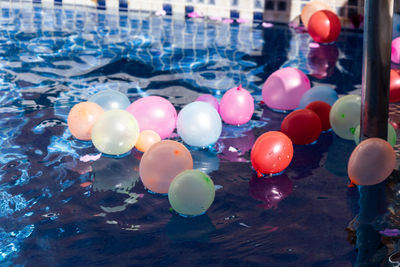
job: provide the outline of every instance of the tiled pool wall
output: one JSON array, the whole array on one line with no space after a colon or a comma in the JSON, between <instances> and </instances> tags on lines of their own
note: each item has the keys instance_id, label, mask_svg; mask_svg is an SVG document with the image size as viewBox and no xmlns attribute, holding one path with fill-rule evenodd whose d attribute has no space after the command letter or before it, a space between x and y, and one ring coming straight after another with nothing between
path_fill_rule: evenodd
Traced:
<instances>
[{"instance_id":1,"label":"tiled pool wall","mask_svg":"<svg viewBox=\"0 0 400 267\"><path fill-rule=\"evenodd\" d=\"M32 0L28 1L14 0L0 0L0 1L15 4L25 5L34 3L45 6L62 5L86 6L94 8L117 12L131 10L145 12L155 12L164 10L167 15L171 15L175 17L182 17L194 11L205 16L211 16L236 19L240 18L249 22L260 22L265 21L287 23L298 19L302 9L310 0ZM363 13L364 7L364 0L322 0L332 6L341 19L343 27L348 28L360 27L357 21ZM400 4L397 4L396 11L400 10Z\"/></svg>"}]
</instances>

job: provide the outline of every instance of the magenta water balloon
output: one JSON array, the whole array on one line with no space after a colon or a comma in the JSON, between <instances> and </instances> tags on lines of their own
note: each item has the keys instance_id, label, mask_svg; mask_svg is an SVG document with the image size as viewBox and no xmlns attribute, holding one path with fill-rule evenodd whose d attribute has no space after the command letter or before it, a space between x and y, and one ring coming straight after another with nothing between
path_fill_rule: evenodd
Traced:
<instances>
[{"instance_id":1,"label":"magenta water balloon","mask_svg":"<svg viewBox=\"0 0 400 267\"><path fill-rule=\"evenodd\" d=\"M158 96L148 96L137 100L130 105L127 109L138 121L140 131L148 130L152 130L158 133L162 139L166 138L170 136L174 130L176 126L177 114L176 110L169 100Z\"/></svg>"},{"instance_id":2,"label":"magenta water balloon","mask_svg":"<svg viewBox=\"0 0 400 267\"><path fill-rule=\"evenodd\" d=\"M217 111L218 113L219 111L219 103L216 97L213 96L209 94L202 94L204 95L200 95L195 101L200 101L208 103L214 107Z\"/></svg>"},{"instance_id":3,"label":"magenta water balloon","mask_svg":"<svg viewBox=\"0 0 400 267\"><path fill-rule=\"evenodd\" d=\"M391 57L391 61L397 64L399 64L400 62L400 37L396 38L392 41Z\"/></svg>"},{"instance_id":4,"label":"magenta water balloon","mask_svg":"<svg viewBox=\"0 0 400 267\"><path fill-rule=\"evenodd\" d=\"M227 91L223 96L220 103L220 114L224 122L228 124L237 125L241 125L247 123L251 118L254 112L254 99L249 92L240 85L239 87L233 88Z\"/></svg>"},{"instance_id":5,"label":"magenta water balloon","mask_svg":"<svg viewBox=\"0 0 400 267\"><path fill-rule=\"evenodd\" d=\"M287 67L288 68L283 68L276 71L270 75L264 84L262 90L262 96L265 103L269 108L277 110L293 110L297 108L303 95L311 88L310 81L307 76L301 71L295 68Z\"/></svg>"}]
</instances>

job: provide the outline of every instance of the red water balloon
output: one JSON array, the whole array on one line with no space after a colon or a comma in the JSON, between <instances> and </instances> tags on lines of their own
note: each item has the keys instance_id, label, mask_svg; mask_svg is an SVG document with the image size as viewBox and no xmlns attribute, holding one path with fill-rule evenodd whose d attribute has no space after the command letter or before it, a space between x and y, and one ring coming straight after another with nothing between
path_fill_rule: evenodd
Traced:
<instances>
[{"instance_id":1,"label":"red water balloon","mask_svg":"<svg viewBox=\"0 0 400 267\"><path fill-rule=\"evenodd\" d=\"M314 111L319 117L321 121L322 131L326 131L330 129L331 128L329 116L331 108L331 107L328 103L321 101L315 101L310 103L306 106L306 110L307 109Z\"/></svg>"},{"instance_id":2,"label":"red water balloon","mask_svg":"<svg viewBox=\"0 0 400 267\"><path fill-rule=\"evenodd\" d=\"M400 102L400 70L396 70L392 69L390 72L390 101L391 103L396 102Z\"/></svg>"},{"instance_id":3,"label":"red water balloon","mask_svg":"<svg viewBox=\"0 0 400 267\"><path fill-rule=\"evenodd\" d=\"M341 24L338 16L334 13L328 10L321 10L314 13L309 20L308 27L308 31L313 40L320 43L329 43L333 42L337 40L341 31Z\"/></svg>"},{"instance_id":4,"label":"red water balloon","mask_svg":"<svg viewBox=\"0 0 400 267\"><path fill-rule=\"evenodd\" d=\"M293 146L291 140L284 134L280 132L276 131L270 131L263 134L257 139L252 148L251 155L251 162L253 167L257 172L259 176L262 174L271 174L278 173L284 170L290 163L293 157Z\"/></svg>"},{"instance_id":5,"label":"red water balloon","mask_svg":"<svg viewBox=\"0 0 400 267\"><path fill-rule=\"evenodd\" d=\"M289 137L293 143L299 145L303 145L311 143L318 139L322 129L321 121L318 115L313 111L309 109L300 109L292 112L283 119L281 126L281 131Z\"/></svg>"}]
</instances>

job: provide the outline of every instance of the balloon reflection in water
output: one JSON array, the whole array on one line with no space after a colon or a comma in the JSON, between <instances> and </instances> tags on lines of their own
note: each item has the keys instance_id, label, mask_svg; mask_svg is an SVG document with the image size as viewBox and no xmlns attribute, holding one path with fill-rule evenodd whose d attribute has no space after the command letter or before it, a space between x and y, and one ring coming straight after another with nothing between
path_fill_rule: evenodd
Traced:
<instances>
[{"instance_id":1,"label":"balloon reflection in water","mask_svg":"<svg viewBox=\"0 0 400 267\"><path fill-rule=\"evenodd\" d=\"M202 242L206 243L210 240L211 235L216 229L207 214L202 216L192 217L185 218L177 214L173 214L170 220L165 227L165 231L169 239L175 242Z\"/></svg>"},{"instance_id":2,"label":"balloon reflection in water","mask_svg":"<svg viewBox=\"0 0 400 267\"><path fill-rule=\"evenodd\" d=\"M287 175L283 174L278 176L263 178L259 178L254 174L249 183L249 195L254 199L264 202L258 206L265 209L277 208L279 202L285 198L292 194L293 188L293 182L289 179Z\"/></svg>"},{"instance_id":3,"label":"balloon reflection in water","mask_svg":"<svg viewBox=\"0 0 400 267\"><path fill-rule=\"evenodd\" d=\"M255 141L255 137L251 127L241 128L225 125L222 132L221 137L218 142L221 147L221 153L217 155L221 160L225 160L233 162L246 162L249 160L244 157L247 152L250 151Z\"/></svg>"},{"instance_id":4,"label":"balloon reflection in water","mask_svg":"<svg viewBox=\"0 0 400 267\"><path fill-rule=\"evenodd\" d=\"M217 156L217 154L211 151L207 150L192 150L191 152L193 160L193 169L196 169L208 174L219 169L219 166L220 160Z\"/></svg>"},{"instance_id":5,"label":"balloon reflection in water","mask_svg":"<svg viewBox=\"0 0 400 267\"><path fill-rule=\"evenodd\" d=\"M347 168L348 160L351 154L355 147L354 140L346 140L341 138L334 134L332 136L333 140L331 145L329 147L325 164L326 169L333 174L338 176L347 177Z\"/></svg>"},{"instance_id":6,"label":"balloon reflection in water","mask_svg":"<svg viewBox=\"0 0 400 267\"><path fill-rule=\"evenodd\" d=\"M320 45L315 48L310 48L307 58L307 63L310 73L309 75L319 79L324 79L329 77L333 75L335 68L339 55L339 51L336 44L331 44L327 45Z\"/></svg>"},{"instance_id":7,"label":"balloon reflection in water","mask_svg":"<svg viewBox=\"0 0 400 267\"><path fill-rule=\"evenodd\" d=\"M290 165L287 170L288 173L290 173L290 179L295 180L305 179L313 175L313 171L321 167L323 163L323 159L331 145L333 141L334 134L330 131L321 134L317 142L311 145L304 145L294 146L294 156Z\"/></svg>"},{"instance_id":8,"label":"balloon reflection in water","mask_svg":"<svg viewBox=\"0 0 400 267\"><path fill-rule=\"evenodd\" d=\"M136 183L139 179L139 174L137 170L139 165L139 161L132 155L122 158L116 158L102 157L96 161L92 162L93 175L94 173L93 190L96 191L108 191L108 190L120 192L127 192L134 187Z\"/></svg>"}]
</instances>

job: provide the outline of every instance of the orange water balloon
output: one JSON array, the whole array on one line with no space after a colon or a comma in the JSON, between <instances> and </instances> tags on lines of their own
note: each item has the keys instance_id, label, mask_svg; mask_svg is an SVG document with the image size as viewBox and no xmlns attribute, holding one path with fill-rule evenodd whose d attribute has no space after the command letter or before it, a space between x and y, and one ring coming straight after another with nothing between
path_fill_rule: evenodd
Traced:
<instances>
[{"instance_id":1,"label":"orange water balloon","mask_svg":"<svg viewBox=\"0 0 400 267\"><path fill-rule=\"evenodd\" d=\"M186 170L193 168L193 160L189 151L185 146L178 142L170 140L164 140L154 144L144 153L140 163L139 170L141 179L145 187L153 192L164 194L168 193L170 184L175 177L180 173Z\"/></svg>"},{"instance_id":2,"label":"orange water balloon","mask_svg":"<svg viewBox=\"0 0 400 267\"><path fill-rule=\"evenodd\" d=\"M313 1L305 5L301 13L301 19L306 29L308 26L308 24L309 20L314 13L320 10L326 10L333 11L333 9L327 4L321 1L315 0L317 1Z\"/></svg>"},{"instance_id":3,"label":"orange water balloon","mask_svg":"<svg viewBox=\"0 0 400 267\"><path fill-rule=\"evenodd\" d=\"M368 138L360 143L354 150L351 155L348 164L348 174L352 183L365 186L378 184L385 180L392 172L396 164L396 155L394 150L388 142L379 138Z\"/></svg>"},{"instance_id":4,"label":"orange water balloon","mask_svg":"<svg viewBox=\"0 0 400 267\"><path fill-rule=\"evenodd\" d=\"M69 113L67 121L69 129L73 136L78 139L83 140L91 140L91 132L92 128L98 117L104 113L103 109L97 104L92 102L82 102L73 106Z\"/></svg>"},{"instance_id":5,"label":"orange water balloon","mask_svg":"<svg viewBox=\"0 0 400 267\"><path fill-rule=\"evenodd\" d=\"M138 150L142 152L146 152L152 145L162 140L158 133L152 130L145 130L140 133L138 141L137 141L135 146Z\"/></svg>"}]
</instances>

